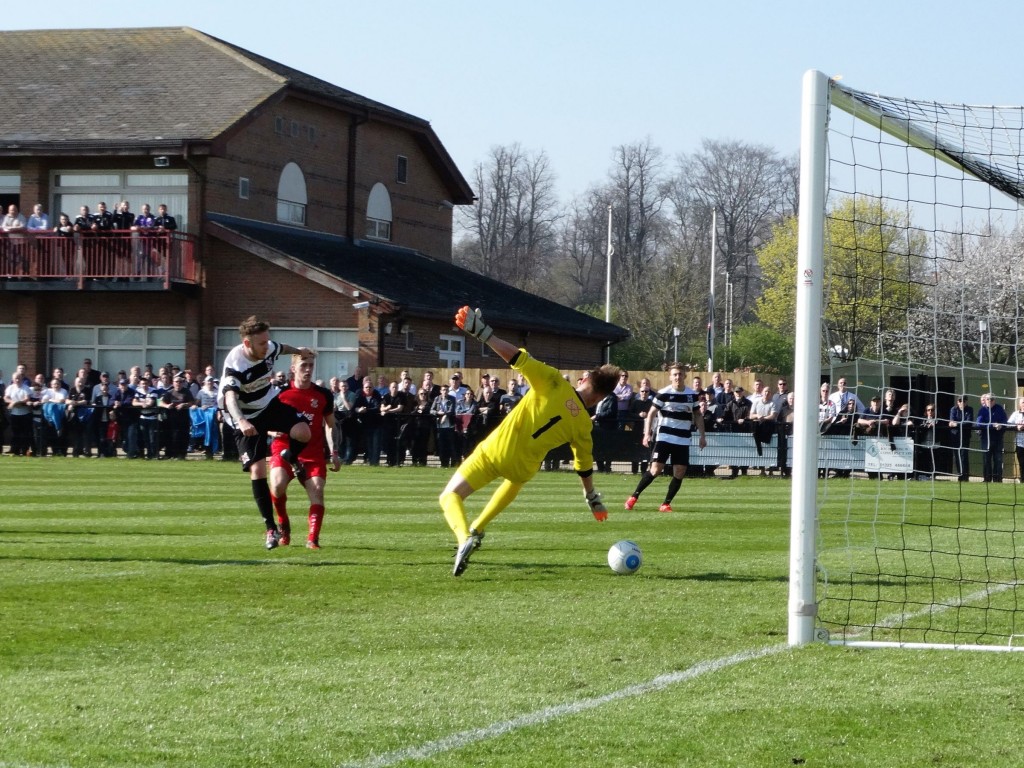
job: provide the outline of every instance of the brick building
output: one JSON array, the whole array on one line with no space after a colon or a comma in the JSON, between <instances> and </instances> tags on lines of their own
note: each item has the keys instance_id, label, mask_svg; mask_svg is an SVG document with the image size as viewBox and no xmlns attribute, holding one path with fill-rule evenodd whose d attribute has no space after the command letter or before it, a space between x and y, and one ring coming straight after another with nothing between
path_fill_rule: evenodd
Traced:
<instances>
[{"instance_id":1,"label":"brick building","mask_svg":"<svg viewBox=\"0 0 1024 768\"><path fill-rule=\"evenodd\" d=\"M450 316L464 302L484 306L499 335L529 346L537 356L568 370L601 362L607 345L626 338L625 330L462 269L451 264L453 207L473 204L473 192L428 122L189 28L0 32L0 206L18 205L25 217L40 202L55 226L61 211L74 218L81 207L129 201L133 212L165 203L179 224L177 232L29 233L0 234L0 368L8 375L17 361L38 372L59 365L73 373L87 356L100 368L115 370L143 362L220 367L242 317L256 313L271 323L275 339L320 350L319 376L351 373L353 368L488 366L487 351L455 330Z\"/></svg>"}]
</instances>

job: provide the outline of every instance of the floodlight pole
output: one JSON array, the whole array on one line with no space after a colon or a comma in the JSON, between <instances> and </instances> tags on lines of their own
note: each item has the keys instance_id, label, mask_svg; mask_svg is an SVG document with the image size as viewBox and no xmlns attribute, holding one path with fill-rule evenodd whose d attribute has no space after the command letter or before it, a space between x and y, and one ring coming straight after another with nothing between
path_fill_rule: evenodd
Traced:
<instances>
[{"instance_id":1,"label":"floodlight pole","mask_svg":"<svg viewBox=\"0 0 1024 768\"><path fill-rule=\"evenodd\" d=\"M710 272L708 333L707 342L707 349L708 357L706 370L709 372L713 371L714 337L715 284L716 247L717 225L717 209L713 207L712 216L711 249Z\"/></svg>"},{"instance_id":2,"label":"floodlight pole","mask_svg":"<svg viewBox=\"0 0 1024 768\"><path fill-rule=\"evenodd\" d=\"M612 268L612 258L614 251L612 240L612 205L608 203L607 210L607 242L606 251L607 255L606 262L606 290L605 313L605 322L611 323L611 290ZM605 346L605 363L610 363L610 344Z\"/></svg>"}]
</instances>

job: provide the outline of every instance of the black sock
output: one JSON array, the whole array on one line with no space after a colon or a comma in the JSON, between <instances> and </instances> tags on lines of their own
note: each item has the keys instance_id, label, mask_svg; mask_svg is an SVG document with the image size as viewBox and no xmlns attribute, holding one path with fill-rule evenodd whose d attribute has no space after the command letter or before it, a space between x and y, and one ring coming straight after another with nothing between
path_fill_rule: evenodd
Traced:
<instances>
[{"instance_id":1,"label":"black sock","mask_svg":"<svg viewBox=\"0 0 1024 768\"><path fill-rule=\"evenodd\" d=\"M665 504L669 504L677 493L682 483L682 478L678 478L673 476L670 481L668 487L665 499Z\"/></svg>"},{"instance_id":2,"label":"black sock","mask_svg":"<svg viewBox=\"0 0 1024 768\"><path fill-rule=\"evenodd\" d=\"M293 437L289 437L289 451L291 452L292 460L297 461L300 454L304 449L308 443L297 440Z\"/></svg>"},{"instance_id":3,"label":"black sock","mask_svg":"<svg viewBox=\"0 0 1024 768\"><path fill-rule=\"evenodd\" d=\"M645 488L655 479L648 469L642 476L632 496L638 498Z\"/></svg>"},{"instance_id":4,"label":"black sock","mask_svg":"<svg viewBox=\"0 0 1024 768\"><path fill-rule=\"evenodd\" d=\"M267 478L251 480L253 496L256 502L257 507L266 524L266 530L277 530L277 526L274 518L273 504Z\"/></svg>"}]
</instances>

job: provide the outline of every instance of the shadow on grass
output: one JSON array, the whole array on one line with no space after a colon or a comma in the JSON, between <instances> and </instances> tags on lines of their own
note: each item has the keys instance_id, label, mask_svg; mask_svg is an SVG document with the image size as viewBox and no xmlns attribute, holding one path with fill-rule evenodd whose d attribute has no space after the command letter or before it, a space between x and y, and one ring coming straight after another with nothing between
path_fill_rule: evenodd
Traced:
<instances>
[{"instance_id":1,"label":"shadow on grass","mask_svg":"<svg viewBox=\"0 0 1024 768\"><path fill-rule=\"evenodd\" d=\"M271 555L264 559L211 559L189 558L147 557L89 557L47 556L10 553L6 555L0 555L0 560L19 561L122 564L126 563L141 564L164 564L207 567L218 566L235 566L240 567L261 566L274 566L278 565L311 568L348 566L365 566L365 563L337 560L316 560L304 561L293 559L282 559ZM417 563L412 565L423 565L423 563Z\"/></svg>"},{"instance_id":2,"label":"shadow on grass","mask_svg":"<svg viewBox=\"0 0 1024 768\"><path fill-rule=\"evenodd\" d=\"M739 582L762 583L788 583L789 579L788 575L764 576L758 576L747 574L735 574L723 572L710 572L709 573L682 575L660 575L656 577L671 580L678 580L704 582Z\"/></svg>"},{"instance_id":3,"label":"shadow on grass","mask_svg":"<svg viewBox=\"0 0 1024 768\"><path fill-rule=\"evenodd\" d=\"M65 528L36 530L32 529L6 529L0 528L0 535L28 535L51 536L148 536L155 537L194 536L196 533L188 532L158 531L127 531L118 529L104 530L70 530Z\"/></svg>"}]
</instances>

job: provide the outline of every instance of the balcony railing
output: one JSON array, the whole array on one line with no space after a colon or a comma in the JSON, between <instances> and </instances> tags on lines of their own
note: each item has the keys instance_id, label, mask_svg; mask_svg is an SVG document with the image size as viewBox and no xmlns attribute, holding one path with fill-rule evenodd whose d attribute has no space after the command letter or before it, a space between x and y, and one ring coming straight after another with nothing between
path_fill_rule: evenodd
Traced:
<instances>
[{"instance_id":1,"label":"balcony railing","mask_svg":"<svg viewBox=\"0 0 1024 768\"><path fill-rule=\"evenodd\" d=\"M151 233L115 231L101 234L77 233L68 236L50 233L16 232L0 232L0 278L10 288L34 282L64 281L74 283L73 288L82 289L91 281L112 281L157 283L168 289L173 284L198 284L200 277L197 240L191 235L178 232Z\"/></svg>"}]
</instances>

